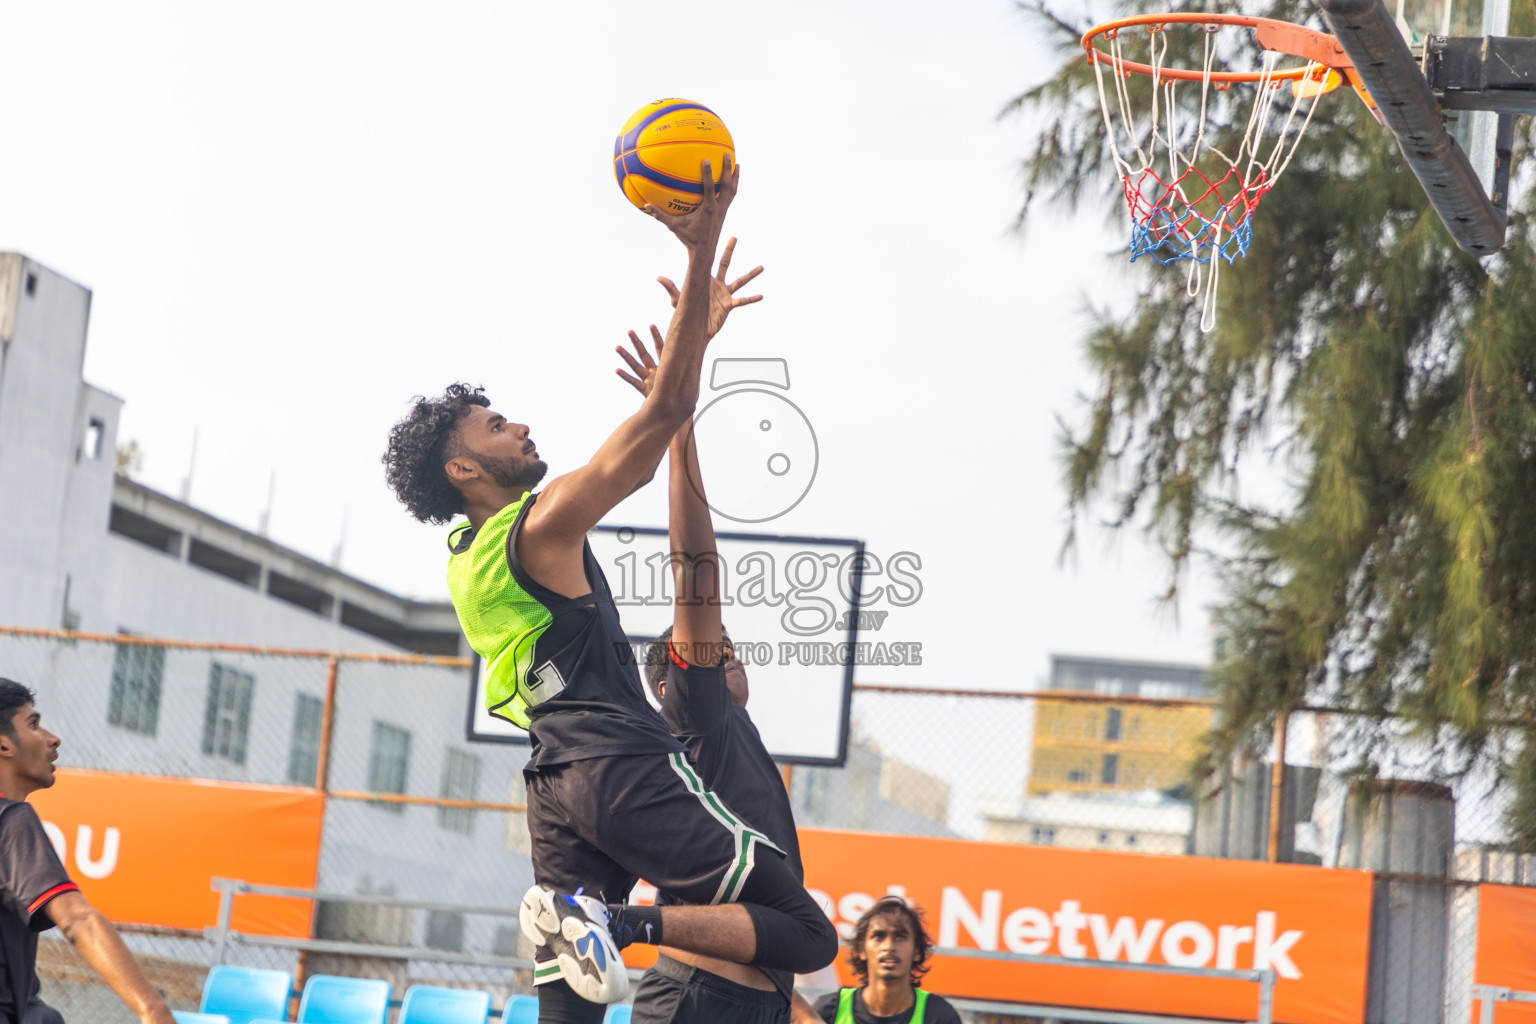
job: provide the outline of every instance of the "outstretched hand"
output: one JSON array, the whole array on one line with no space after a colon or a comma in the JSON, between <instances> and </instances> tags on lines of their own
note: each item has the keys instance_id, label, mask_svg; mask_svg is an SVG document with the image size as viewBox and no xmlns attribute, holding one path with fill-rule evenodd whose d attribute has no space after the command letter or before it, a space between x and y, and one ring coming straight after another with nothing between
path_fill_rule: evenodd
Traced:
<instances>
[{"instance_id":1,"label":"outstretched hand","mask_svg":"<svg viewBox=\"0 0 1536 1024\"><path fill-rule=\"evenodd\" d=\"M722 177L718 185L714 182L712 169L709 160L702 161L700 178L701 190L700 204L692 212L682 215L670 214L653 204L647 204L642 208L645 213L660 221L682 241L691 253L704 252L712 260L727 211L737 192L740 167L734 164L729 153L723 157Z\"/></svg>"},{"instance_id":2,"label":"outstretched hand","mask_svg":"<svg viewBox=\"0 0 1536 1024\"><path fill-rule=\"evenodd\" d=\"M728 285L725 280L737 239L733 237L728 240L719 261L718 269L711 281L709 318L707 334L711 339L721 330L730 312L737 307L762 301L763 296L759 294L741 298L735 298L736 292L763 272L761 264ZM673 281L665 277L658 277L658 282L666 289L675 310L680 298L680 291Z\"/></svg>"},{"instance_id":3,"label":"outstretched hand","mask_svg":"<svg viewBox=\"0 0 1536 1024\"><path fill-rule=\"evenodd\" d=\"M655 350L654 360L639 336L632 330L627 333L637 355L633 356L622 346L616 346L616 351L629 367L633 374L627 373L622 369L616 369L616 374L647 398L651 392L664 346L664 337L655 325L651 325L650 330Z\"/></svg>"}]
</instances>

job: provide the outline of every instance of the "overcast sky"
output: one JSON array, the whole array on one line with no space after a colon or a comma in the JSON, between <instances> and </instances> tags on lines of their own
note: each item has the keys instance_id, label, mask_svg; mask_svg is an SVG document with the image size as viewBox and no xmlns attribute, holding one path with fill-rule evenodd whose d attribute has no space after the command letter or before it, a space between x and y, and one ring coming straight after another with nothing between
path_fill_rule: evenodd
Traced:
<instances>
[{"instance_id":1,"label":"overcast sky","mask_svg":"<svg viewBox=\"0 0 1536 1024\"><path fill-rule=\"evenodd\" d=\"M924 645L922 667L860 671L861 681L1028 688L1047 672L1049 652L1196 662L1208 659L1208 582L1191 579L1176 620L1154 602L1165 581L1158 560L1140 540L1089 529L1074 564L1057 564L1065 523L1054 416L1077 417L1076 393L1092 384L1077 355L1084 300L1124 302L1131 293L1099 227L1042 218L1024 238L1010 233L1029 125L996 115L1047 59L1008 0L637 4L369 3L8 4L0 14L0 77L6 98L0 180L0 249L23 252L95 291L86 378L126 400L120 437L144 448L143 483L178 495L198 436L191 502L254 529L276 472L271 537L326 562L346 527L341 567L387 589L443 600L444 530L414 523L384 486L379 459L387 430L413 396L461 379L485 385L499 410L528 425L554 474L579 466L639 400L611 372L625 331L670 314L655 276L682 272L681 245L623 200L611 173L612 136L631 111L652 98L683 95L710 105L732 129L744 173L727 231L740 236L737 269L763 263L763 303L735 314L710 356L787 360L793 401L816 431L817 477L800 505L760 530L864 539L878 558L909 551L921 558L922 600L893 614L876 638ZM659 484L616 509L611 521L663 526L665 492Z\"/></svg>"}]
</instances>

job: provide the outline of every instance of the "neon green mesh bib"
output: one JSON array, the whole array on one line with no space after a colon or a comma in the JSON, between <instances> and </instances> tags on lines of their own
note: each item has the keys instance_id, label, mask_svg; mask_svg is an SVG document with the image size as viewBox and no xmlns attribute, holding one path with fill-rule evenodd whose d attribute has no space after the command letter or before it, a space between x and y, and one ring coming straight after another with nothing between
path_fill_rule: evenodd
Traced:
<instances>
[{"instance_id":1,"label":"neon green mesh bib","mask_svg":"<svg viewBox=\"0 0 1536 1024\"><path fill-rule=\"evenodd\" d=\"M508 539L528 496L505 507L485 522L465 549L457 550L470 524L459 524L449 535L450 558L447 569L448 588L462 628L472 648L480 655L485 667L488 711L525 729L530 725L529 707L539 702L537 681L530 678L537 641L554 619L549 609L519 586L508 564Z\"/></svg>"}]
</instances>

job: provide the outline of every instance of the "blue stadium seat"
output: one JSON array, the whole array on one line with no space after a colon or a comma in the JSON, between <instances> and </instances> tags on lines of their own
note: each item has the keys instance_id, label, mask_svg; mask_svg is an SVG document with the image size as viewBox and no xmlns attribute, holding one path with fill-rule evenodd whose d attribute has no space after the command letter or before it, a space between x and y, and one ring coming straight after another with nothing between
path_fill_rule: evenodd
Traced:
<instances>
[{"instance_id":1,"label":"blue stadium seat","mask_svg":"<svg viewBox=\"0 0 1536 1024\"><path fill-rule=\"evenodd\" d=\"M323 975L317 975L308 979L304 987L299 1009L298 1020L301 1024L384 1024L390 996L390 984L384 980Z\"/></svg>"},{"instance_id":2,"label":"blue stadium seat","mask_svg":"<svg viewBox=\"0 0 1536 1024\"><path fill-rule=\"evenodd\" d=\"M508 999L504 1007L502 1015L502 1024L537 1024L538 1018L538 1000L536 996L522 995L517 995Z\"/></svg>"},{"instance_id":3,"label":"blue stadium seat","mask_svg":"<svg viewBox=\"0 0 1536 1024\"><path fill-rule=\"evenodd\" d=\"M211 1014L179 1010L171 1012L178 1024L231 1024L229 1016L221 1014Z\"/></svg>"},{"instance_id":4,"label":"blue stadium seat","mask_svg":"<svg viewBox=\"0 0 1536 1024\"><path fill-rule=\"evenodd\" d=\"M413 985L407 989L400 1010L397 1024L486 1024L490 1008L490 996L486 991Z\"/></svg>"},{"instance_id":5,"label":"blue stadium seat","mask_svg":"<svg viewBox=\"0 0 1536 1024\"><path fill-rule=\"evenodd\" d=\"M632 1006L625 1004L616 1004L609 1007L605 1020L605 1024L630 1024L632 1013Z\"/></svg>"},{"instance_id":6,"label":"blue stadium seat","mask_svg":"<svg viewBox=\"0 0 1536 1024\"><path fill-rule=\"evenodd\" d=\"M200 1008L200 1013L226 1016L231 1024L249 1024L255 1018L286 1020L292 988L292 976L282 971L219 965L211 968L205 980Z\"/></svg>"}]
</instances>

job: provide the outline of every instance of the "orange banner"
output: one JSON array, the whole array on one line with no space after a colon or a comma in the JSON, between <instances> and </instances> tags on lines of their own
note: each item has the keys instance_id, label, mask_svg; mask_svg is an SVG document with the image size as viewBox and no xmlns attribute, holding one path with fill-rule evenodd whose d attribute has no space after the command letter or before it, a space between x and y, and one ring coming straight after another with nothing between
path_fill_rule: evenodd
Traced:
<instances>
[{"instance_id":1,"label":"orange banner","mask_svg":"<svg viewBox=\"0 0 1536 1024\"><path fill-rule=\"evenodd\" d=\"M317 878L324 798L314 790L128 775L62 768L53 787L30 796L64 865L92 905L114 921L197 929L216 924L219 895L210 888L211 877L225 877L260 884L313 889ZM241 895L233 903L232 928L261 934L308 937L311 917L310 901Z\"/></svg>"},{"instance_id":2,"label":"orange banner","mask_svg":"<svg viewBox=\"0 0 1536 1024\"><path fill-rule=\"evenodd\" d=\"M1521 887L1485 884L1478 887L1476 962L1474 977L1476 983L1504 987L1519 991L1536 992L1536 927L1536 889ZM1536 1004L1496 1003L1495 1019L1499 1024L1536 1023ZM1480 1019L1481 1001L1473 1000L1473 1024Z\"/></svg>"},{"instance_id":3,"label":"orange banner","mask_svg":"<svg viewBox=\"0 0 1536 1024\"><path fill-rule=\"evenodd\" d=\"M1368 872L1185 857L1169 857L804 829L799 832L808 883L846 936L857 917L880 896L895 891L924 908L931 937L940 945L1095 959L1241 969L1276 969L1275 1020L1297 1024L1359 1024L1364 1015L1372 885ZM1259 1004L1257 983L1070 967L1054 967L938 958L924 986L943 995L1065 1006L1252 1020ZM845 964L839 964L845 985L853 982Z\"/></svg>"}]
</instances>

